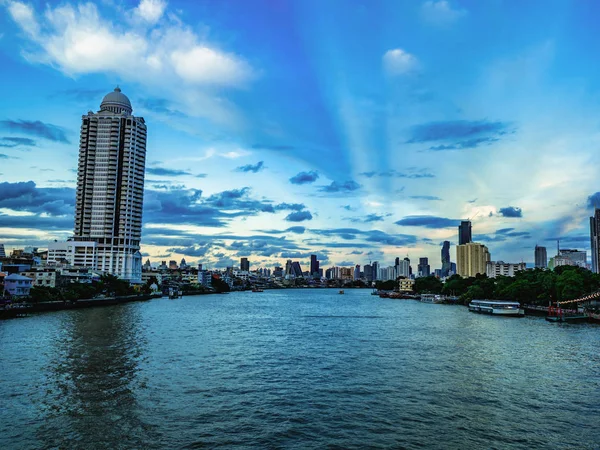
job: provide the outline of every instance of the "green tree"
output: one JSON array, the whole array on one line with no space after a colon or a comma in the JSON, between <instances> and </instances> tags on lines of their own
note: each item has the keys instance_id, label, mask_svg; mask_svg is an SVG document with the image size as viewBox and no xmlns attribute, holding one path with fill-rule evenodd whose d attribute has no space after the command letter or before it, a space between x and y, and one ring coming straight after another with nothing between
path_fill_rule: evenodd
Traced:
<instances>
[{"instance_id":1,"label":"green tree","mask_svg":"<svg viewBox=\"0 0 600 450\"><path fill-rule=\"evenodd\" d=\"M434 276L430 276L426 277L422 277L416 278L414 288L415 293L425 293L438 294L442 292L443 284L441 280Z\"/></svg>"}]
</instances>

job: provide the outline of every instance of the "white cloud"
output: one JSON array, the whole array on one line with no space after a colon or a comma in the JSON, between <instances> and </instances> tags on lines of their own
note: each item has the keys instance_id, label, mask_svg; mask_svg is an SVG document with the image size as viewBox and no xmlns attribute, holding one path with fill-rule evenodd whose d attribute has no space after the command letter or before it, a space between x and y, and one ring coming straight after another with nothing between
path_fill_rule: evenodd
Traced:
<instances>
[{"instance_id":1,"label":"white cloud","mask_svg":"<svg viewBox=\"0 0 600 450\"><path fill-rule=\"evenodd\" d=\"M416 57L402 49L398 48L389 50L382 57L384 69L389 75L400 75L407 74L415 70L418 66L418 61Z\"/></svg>"},{"instance_id":2,"label":"white cloud","mask_svg":"<svg viewBox=\"0 0 600 450\"><path fill-rule=\"evenodd\" d=\"M424 2L421 8L421 14L424 20L435 25L449 25L467 14L466 9L453 9L450 3L446 0L437 0L439 1L429 0Z\"/></svg>"},{"instance_id":3,"label":"white cloud","mask_svg":"<svg viewBox=\"0 0 600 450\"><path fill-rule=\"evenodd\" d=\"M36 20L35 20L33 8L29 5L17 2L10 2L8 6L9 13L15 22L17 22L21 27L30 37L34 38L39 35L39 26Z\"/></svg>"},{"instance_id":4,"label":"white cloud","mask_svg":"<svg viewBox=\"0 0 600 450\"><path fill-rule=\"evenodd\" d=\"M242 83L250 71L249 67L245 62L238 59L234 56L219 52L207 47L201 46L195 46L184 51L176 51L172 53L171 58L176 73L183 79L191 83L214 84L227 84L234 85Z\"/></svg>"},{"instance_id":5,"label":"white cloud","mask_svg":"<svg viewBox=\"0 0 600 450\"><path fill-rule=\"evenodd\" d=\"M49 65L72 77L84 74L99 73L117 75L124 82L134 82L145 87L150 96L159 91L161 97L169 99L177 109L193 117L198 117L227 126L239 127L241 119L235 108L216 92L214 88L241 88L253 79L254 71L246 61L237 55L222 51L206 40L174 14L165 12L166 4L163 0L142 0L136 8L125 11L115 11L115 20L102 15L94 3L86 3L75 6L68 4L54 7L48 6L44 13L37 13L27 4L17 1L9 1L7 5L10 16L23 30L35 48L22 53L29 62ZM160 20L160 24L154 27L145 26Z\"/></svg>"},{"instance_id":6,"label":"white cloud","mask_svg":"<svg viewBox=\"0 0 600 450\"><path fill-rule=\"evenodd\" d=\"M165 10L167 5L165 1L161 0L141 0L139 5L135 8L134 13L137 17L150 24L155 24L162 16Z\"/></svg>"}]
</instances>

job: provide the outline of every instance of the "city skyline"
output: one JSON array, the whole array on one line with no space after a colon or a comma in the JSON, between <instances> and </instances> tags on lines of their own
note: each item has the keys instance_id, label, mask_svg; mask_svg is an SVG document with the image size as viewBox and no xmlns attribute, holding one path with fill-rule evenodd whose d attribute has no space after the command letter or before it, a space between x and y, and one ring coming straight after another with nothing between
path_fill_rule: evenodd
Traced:
<instances>
[{"instance_id":1,"label":"city skyline","mask_svg":"<svg viewBox=\"0 0 600 450\"><path fill-rule=\"evenodd\" d=\"M472 240L487 246L494 260L533 263L535 245L552 248L557 238L567 247L590 251L590 217L600 198L595 180L598 155L594 75L599 67L594 50L600 43L587 8L537 2L518 8L521 20L514 23L515 8L464 1L378 2L363 4L299 2L275 6L261 1L184 3L146 0L115 6L70 2L35 8L31 3L9 1L2 4L0 52L5 68L0 87L4 100L0 109L0 241L8 249L28 245L43 246L72 236L75 211L78 138L82 112L95 111L105 94L119 85L133 102L135 116L143 116L149 124L141 251L144 259L198 261L213 267L224 267L244 256L263 268L283 264L288 258L306 264L312 254L318 254L321 268L379 261L382 268L409 254L412 264L427 257L432 269L440 267L441 243L450 242L450 261L456 261L457 228L462 220L472 221ZM318 36L326 36L327 46L321 46Z\"/></svg>"}]
</instances>

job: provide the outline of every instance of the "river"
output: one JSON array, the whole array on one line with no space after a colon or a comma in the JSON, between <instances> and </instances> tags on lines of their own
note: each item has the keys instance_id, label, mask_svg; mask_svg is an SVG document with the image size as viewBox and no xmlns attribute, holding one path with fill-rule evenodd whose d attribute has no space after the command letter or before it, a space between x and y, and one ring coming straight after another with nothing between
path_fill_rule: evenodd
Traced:
<instances>
[{"instance_id":1,"label":"river","mask_svg":"<svg viewBox=\"0 0 600 450\"><path fill-rule=\"evenodd\" d=\"M68 448L75 449L160 448L457 448L596 448L600 447L600 325L549 324L538 316L513 319L477 315L460 306L424 304L418 302L378 298L366 290L347 290L344 296L335 290L298 289L197 296L44 314L0 322L0 449Z\"/></svg>"}]
</instances>

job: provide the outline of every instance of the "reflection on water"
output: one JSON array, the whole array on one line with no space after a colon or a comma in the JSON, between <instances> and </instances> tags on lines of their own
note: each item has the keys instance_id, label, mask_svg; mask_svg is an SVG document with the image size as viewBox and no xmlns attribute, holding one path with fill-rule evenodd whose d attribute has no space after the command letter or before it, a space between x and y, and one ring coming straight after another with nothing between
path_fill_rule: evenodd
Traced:
<instances>
[{"instance_id":1,"label":"reflection on water","mask_svg":"<svg viewBox=\"0 0 600 450\"><path fill-rule=\"evenodd\" d=\"M522 448L598 448L597 428L600 421L600 326L548 324L541 318L507 319L472 314L462 307L380 299L364 291L349 291L342 297L334 290L290 290L152 301L128 305L42 315L20 320L0 322L0 394L3 418L0 422L0 448L278 448Z\"/></svg>"},{"instance_id":2,"label":"reflection on water","mask_svg":"<svg viewBox=\"0 0 600 450\"><path fill-rule=\"evenodd\" d=\"M144 382L138 371L138 364L143 355L144 342L138 331L140 318L139 311L133 308L122 307L118 308L99 308L62 315L60 325L62 329L49 344L48 384L40 406L44 414L44 423L37 431L38 440L48 447L83 448L114 448L116 442L125 447L140 447L152 430L139 418L139 408L134 392L144 387Z\"/></svg>"}]
</instances>

